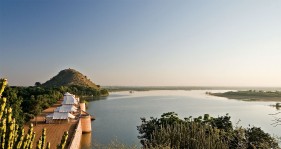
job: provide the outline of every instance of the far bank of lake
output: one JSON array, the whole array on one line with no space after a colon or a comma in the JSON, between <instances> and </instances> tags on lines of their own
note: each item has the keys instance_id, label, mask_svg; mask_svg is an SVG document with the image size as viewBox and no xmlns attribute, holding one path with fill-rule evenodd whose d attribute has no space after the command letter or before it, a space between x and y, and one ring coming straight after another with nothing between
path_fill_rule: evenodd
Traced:
<instances>
[{"instance_id":1,"label":"far bank of lake","mask_svg":"<svg viewBox=\"0 0 281 149\"><path fill-rule=\"evenodd\" d=\"M269 105L275 104L275 102L256 102L258 101L249 102L236 100L232 100L222 97L207 95L206 92L225 92L229 90L154 90L152 91L135 91L131 94L129 91L115 92L111 93L109 96L102 100L93 101L89 102L87 111L92 115L95 115L96 120L92 122L92 134L83 135L82 142L82 148L91 148L89 144L96 142L103 144L107 144L111 141L117 139L117 140L126 144L139 144L137 126L141 124L140 117L160 117L161 114L172 111L178 113L180 117L190 117L188 116L196 117L207 113L215 117L225 115L227 112L232 118L233 123L239 122L237 126L242 126L246 127L250 124L261 128L266 132L280 136L281 136L281 132L277 130L280 128L271 126L274 117L270 115L279 111Z\"/></svg>"},{"instance_id":2,"label":"far bank of lake","mask_svg":"<svg viewBox=\"0 0 281 149\"><path fill-rule=\"evenodd\" d=\"M229 99L234 99L248 101L272 101L281 102L281 92L279 91L268 91L258 90L260 91L254 90L247 90L245 91L230 91L222 93L217 93L207 92L207 94L221 97L225 97Z\"/></svg>"}]
</instances>

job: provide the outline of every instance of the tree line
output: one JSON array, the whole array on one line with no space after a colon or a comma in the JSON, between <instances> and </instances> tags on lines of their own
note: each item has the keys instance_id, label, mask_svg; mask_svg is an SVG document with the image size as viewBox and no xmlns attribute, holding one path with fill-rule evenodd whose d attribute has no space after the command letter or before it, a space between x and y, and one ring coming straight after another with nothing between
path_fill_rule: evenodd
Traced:
<instances>
[{"instance_id":1,"label":"tree line","mask_svg":"<svg viewBox=\"0 0 281 149\"><path fill-rule=\"evenodd\" d=\"M27 122L34 117L39 114L45 109L51 106L56 103L59 99L63 98L63 94L66 92L69 92L78 96L93 96L95 97L104 96L108 95L108 91L105 89L100 89L98 90L90 87L78 86L74 85L72 86L51 87L35 86L24 87L12 86L7 86L4 91L3 93L3 97L5 97L10 100L7 100L7 107L10 107L15 110L13 110L13 115L16 121L19 125L22 125Z\"/></svg>"}]
</instances>

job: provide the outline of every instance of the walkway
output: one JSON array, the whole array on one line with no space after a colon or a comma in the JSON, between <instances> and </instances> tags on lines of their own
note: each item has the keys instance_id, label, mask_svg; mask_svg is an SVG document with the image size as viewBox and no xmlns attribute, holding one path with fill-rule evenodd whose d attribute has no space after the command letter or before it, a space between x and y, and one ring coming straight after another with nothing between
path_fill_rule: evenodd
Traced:
<instances>
[{"instance_id":1,"label":"walkway","mask_svg":"<svg viewBox=\"0 0 281 149\"><path fill-rule=\"evenodd\" d=\"M29 127L29 124L32 122L34 125L34 132L36 132L36 136L34 141L33 148L36 148L37 140L38 142L39 138L42 134L42 129L45 128L46 128L47 135L46 136L46 142L50 142L51 144L51 148L53 149L57 148L56 147L60 142L64 132L67 131L69 132L68 140L67 141L67 145L69 144L70 140L74 133L75 129L75 127L78 121L76 120L73 121L68 123L62 124L46 124L45 121L45 116L52 113L56 107L61 106L61 102L63 102L60 100L50 108L46 109L39 115L35 118L31 120L30 121L28 124L24 125L25 132L27 132Z\"/></svg>"}]
</instances>

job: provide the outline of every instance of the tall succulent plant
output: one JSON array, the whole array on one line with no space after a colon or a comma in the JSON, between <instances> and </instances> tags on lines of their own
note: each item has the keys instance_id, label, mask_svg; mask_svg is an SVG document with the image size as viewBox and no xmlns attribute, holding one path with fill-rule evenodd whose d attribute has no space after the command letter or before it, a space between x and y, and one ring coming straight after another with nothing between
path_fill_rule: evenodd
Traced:
<instances>
[{"instance_id":1,"label":"tall succulent plant","mask_svg":"<svg viewBox=\"0 0 281 149\"><path fill-rule=\"evenodd\" d=\"M16 125L16 121L13 117L12 112L12 108L10 108L6 107L6 103L7 99L6 98L2 98L2 94L4 90L7 85L7 79L0 79L0 149L32 149L33 147L33 143L35 139L35 133L33 129L33 124L31 123L27 134L25 136L24 129L17 124ZM41 149L50 149L50 142L46 143L46 129L44 128L41 136L37 144L36 148ZM65 132L62 138L61 143L57 146L61 149L64 149L66 145L66 141L68 137L68 132Z\"/></svg>"}]
</instances>

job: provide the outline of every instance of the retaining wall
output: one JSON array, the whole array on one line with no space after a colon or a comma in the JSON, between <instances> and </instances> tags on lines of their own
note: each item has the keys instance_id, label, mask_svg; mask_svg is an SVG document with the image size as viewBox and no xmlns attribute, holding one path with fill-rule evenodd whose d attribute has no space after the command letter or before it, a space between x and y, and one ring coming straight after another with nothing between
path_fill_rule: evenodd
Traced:
<instances>
[{"instance_id":1,"label":"retaining wall","mask_svg":"<svg viewBox=\"0 0 281 149\"><path fill-rule=\"evenodd\" d=\"M91 116L88 114L81 114L80 118L82 130L82 133L90 133L91 131Z\"/></svg>"},{"instance_id":2,"label":"retaining wall","mask_svg":"<svg viewBox=\"0 0 281 149\"><path fill-rule=\"evenodd\" d=\"M80 107L81 111L86 111L86 107L85 103L80 103Z\"/></svg>"},{"instance_id":3,"label":"retaining wall","mask_svg":"<svg viewBox=\"0 0 281 149\"><path fill-rule=\"evenodd\" d=\"M72 138L71 139L68 149L79 149L80 147L82 135L82 131L81 120L79 117L79 121L78 123L74 134Z\"/></svg>"}]
</instances>

